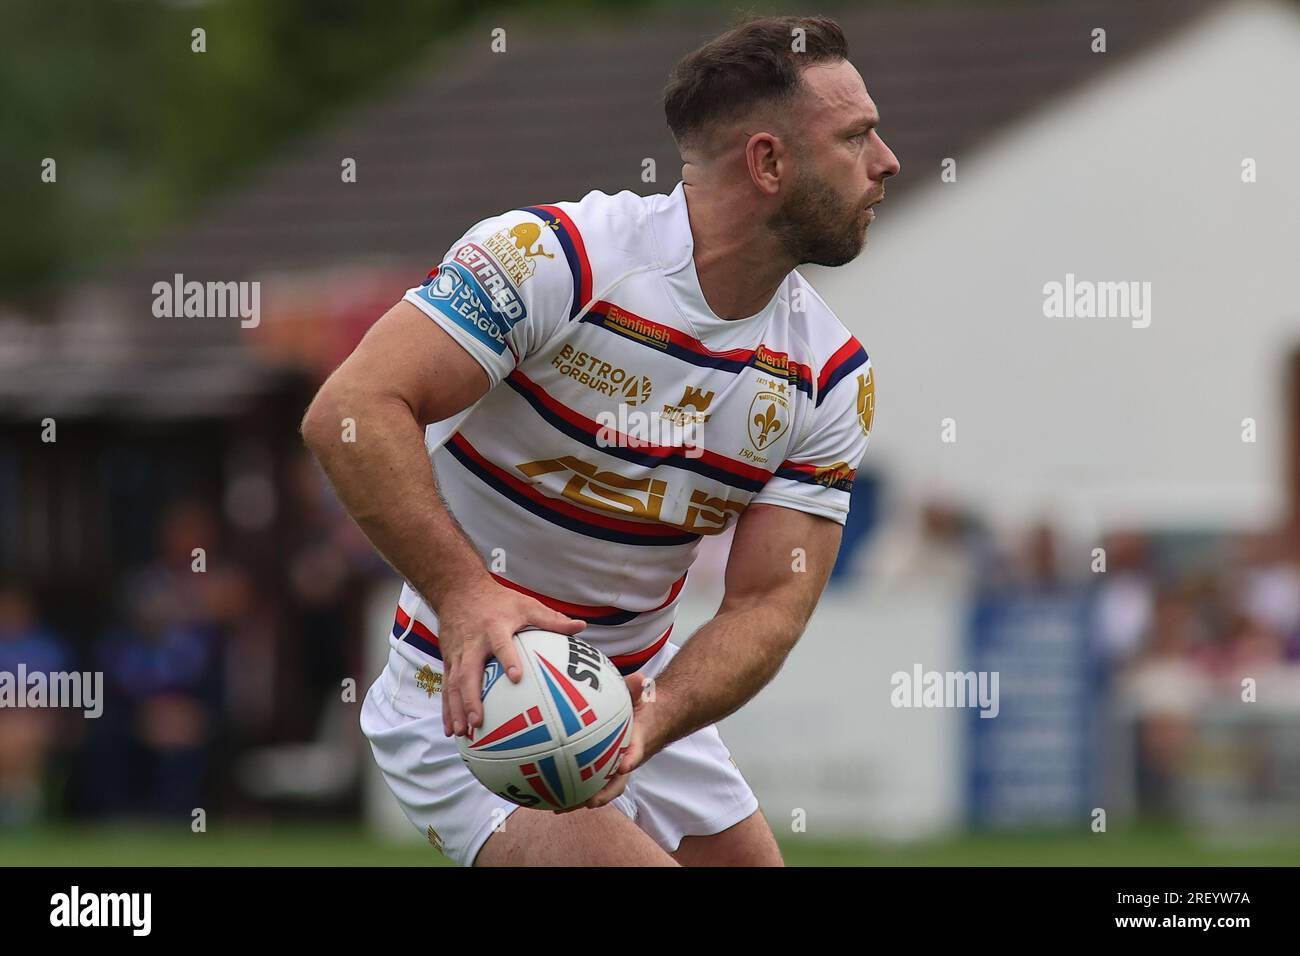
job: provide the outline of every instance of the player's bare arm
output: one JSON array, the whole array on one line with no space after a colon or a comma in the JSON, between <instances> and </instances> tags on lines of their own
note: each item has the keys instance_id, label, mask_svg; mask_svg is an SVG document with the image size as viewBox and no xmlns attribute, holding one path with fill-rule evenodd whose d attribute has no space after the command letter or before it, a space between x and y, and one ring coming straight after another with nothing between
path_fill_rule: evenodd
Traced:
<instances>
[{"instance_id":1,"label":"player's bare arm","mask_svg":"<svg viewBox=\"0 0 1300 956\"><path fill-rule=\"evenodd\" d=\"M805 629L829 578L840 544L842 526L829 519L778 506L758 504L747 509L738 519L726 569L724 598L716 615L695 633L655 682L653 699L643 699L640 675L628 683L637 703L632 745L621 766L618 778L589 801L592 807L602 806L622 793L629 773L667 745L738 710L772 680Z\"/></svg>"},{"instance_id":2,"label":"player's bare arm","mask_svg":"<svg viewBox=\"0 0 1300 956\"><path fill-rule=\"evenodd\" d=\"M511 636L527 624L574 635L585 626L521 593L502 587L494 579L443 503L424 443L424 426L448 419L474 404L487 392L490 383L482 367L442 329L409 303L399 302L375 323L351 355L323 384L301 423L303 437L331 481L343 505L384 558L438 610L445 669L444 734L459 733L482 722L479 690L486 660L496 654L517 683L522 672Z\"/></svg>"}]
</instances>

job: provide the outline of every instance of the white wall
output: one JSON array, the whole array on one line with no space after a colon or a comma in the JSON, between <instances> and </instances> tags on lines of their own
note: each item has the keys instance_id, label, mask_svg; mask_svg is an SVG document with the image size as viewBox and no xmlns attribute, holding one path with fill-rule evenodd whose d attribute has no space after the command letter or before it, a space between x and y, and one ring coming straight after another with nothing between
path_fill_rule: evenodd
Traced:
<instances>
[{"instance_id":1,"label":"white wall","mask_svg":"<svg viewBox=\"0 0 1300 956\"><path fill-rule=\"evenodd\" d=\"M849 835L899 840L944 834L960 826L964 777L961 751L964 711L952 709L896 709L890 705L891 675L921 663L926 670L963 670L961 614L964 607L954 595L932 589L888 594L835 592L825 595L809 627L775 679L757 697L718 726L723 737L779 839L800 839L792 830L793 811L804 811L808 839L827 840ZM696 591L680 608L673 636L682 642L718 608L716 596L706 600Z\"/></svg>"},{"instance_id":2,"label":"white wall","mask_svg":"<svg viewBox=\"0 0 1300 956\"><path fill-rule=\"evenodd\" d=\"M1300 258L1300 137L1295 97L1300 88L1300 15L1281 5L1248 3L1221 11L1124 68L1104 69L1102 78L958 160L958 182L941 185L938 169L903 169L935 184L895 211L885 201L863 257L840 270L809 268L806 273L868 350L877 369L878 405L869 457L912 496L942 490L1012 523L1055 509L1078 530L1129 520L1165 525L1244 524L1272 520L1285 503L1280 482L1285 445L1281 371L1284 358L1300 341L1300 302L1294 277ZM1140 330L1124 319L1050 319L1043 316L1043 285L1068 273L1099 281L1139 280L1152 282L1152 325ZM1258 444L1242 444L1239 423L1248 415L1259 422ZM940 420L956 418L958 443L940 444ZM1258 183L1240 182L1242 157L1258 160Z\"/></svg>"}]
</instances>

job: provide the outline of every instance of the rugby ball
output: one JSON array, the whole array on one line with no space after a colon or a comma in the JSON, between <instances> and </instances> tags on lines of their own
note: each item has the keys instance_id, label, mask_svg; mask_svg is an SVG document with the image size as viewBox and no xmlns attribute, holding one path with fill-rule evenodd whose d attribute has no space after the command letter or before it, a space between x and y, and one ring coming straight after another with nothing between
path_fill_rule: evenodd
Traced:
<instances>
[{"instance_id":1,"label":"rugby ball","mask_svg":"<svg viewBox=\"0 0 1300 956\"><path fill-rule=\"evenodd\" d=\"M456 737L461 757L476 778L491 791L522 807L552 810L578 807L611 781L631 740L633 705L625 680L605 654L579 638L542 630L524 630L513 637L525 672L519 684L511 681L497 657L487 661L482 690L483 723L466 735Z\"/></svg>"}]
</instances>

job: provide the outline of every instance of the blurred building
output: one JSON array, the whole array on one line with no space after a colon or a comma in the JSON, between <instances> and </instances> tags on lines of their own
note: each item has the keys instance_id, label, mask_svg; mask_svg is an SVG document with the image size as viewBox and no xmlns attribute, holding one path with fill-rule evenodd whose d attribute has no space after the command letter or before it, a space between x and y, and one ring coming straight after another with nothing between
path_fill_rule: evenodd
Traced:
<instances>
[{"instance_id":1,"label":"blurred building","mask_svg":"<svg viewBox=\"0 0 1300 956\"><path fill-rule=\"evenodd\" d=\"M1300 12L1292 2L1246 2L1215 5L1126 59L1114 55L1134 42L1131 26L1104 6L1083 5L1076 30L1044 30L1040 51L1080 65L1087 79L974 144L946 142L930 153L898 152L915 188L898 207L887 198L871 231L867 254L840 270L810 269L810 278L872 354L879 382L878 424L871 455L893 484L919 496L952 497L1000 522L1026 523L1048 510L1080 534L1136 523L1172 528L1262 527L1295 515L1300 390L1300 314L1290 276L1300 241L1300 181L1292 174L1300 148L1292 98L1300 82ZM1075 282L1150 283L1149 317L1046 317L1045 286ZM889 136L895 115L915 105L877 92ZM1091 52L1091 29L1105 28L1109 52ZM942 182L940 156L955 160L956 181ZM869 55L864 68L870 89L882 88ZM953 419L956 441L941 441L944 420ZM1256 441L1243 441L1244 419L1254 420ZM1024 75L1005 80L1019 88L1035 85ZM1150 8L1132 4L1133 17Z\"/></svg>"}]
</instances>

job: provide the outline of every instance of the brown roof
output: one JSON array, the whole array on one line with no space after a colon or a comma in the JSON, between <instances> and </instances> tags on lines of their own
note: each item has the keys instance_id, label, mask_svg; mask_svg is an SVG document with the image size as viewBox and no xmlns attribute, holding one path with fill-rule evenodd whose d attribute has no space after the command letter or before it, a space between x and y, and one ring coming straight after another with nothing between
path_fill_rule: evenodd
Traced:
<instances>
[{"instance_id":1,"label":"brown roof","mask_svg":"<svg viewBox=\"0 0 1300 956\"><path fill-rule=\"evenodd\" d=\"M661 113L660 91L670 65L726 25L727 16L705 11L684 24L661 13L623 20L568 20L554 27L507 19L508 53L491 53L486 20L444 44L380 95L335 114L320 131L299 141L160 238L144 243L123 239L128 252L86 282L70 284L57 321L30 341L7 333L0 354L0 408L166 415L216 413L260 389L271 368L250 360L249 339L234 320L158 319L151 314L153 284L181 272L186 280L227 281L371 262L393 270L392 300L472 223L515 206L579 198L592 188L649 193L672 190L681 166ZM999 7L850 9L835 13L849 38L852 55L883 115L882 132L902 162L902 173L888 186L890 211L937 178L942 157L963 157L990 133L1133 55L1212 6L1214 0L1109 0L1102 2ZM346 185L339 177L343 157L356 158L359 181ZM1091 53L1091 30L1106 28L1109 53ZM640 182L645 158L657 162L657 183Z\"/></svg>"},{"instance_id":2,"label":"brown roof","mask_svg":"<svg viewBox=\"0 0 1300 956\"><path fill-rule=\"evenodd\" d=\"M664 124L659 97L669 65L725 25L725 17L700 16L687 26L661 15L637 20L540 28L530 24L508 26L508 53L490 53L486 24L455 40L458 53L439 52L382 95L337 117L328 127L268 162L244 184L213 200L190 221L107 270L109 280L141 289L178 271L197 279L235 279L254 274L376 259L421 271L473 222L515 206L577 198L591 189L668 192L680 177L680 162ZM902 162L903 172L889 186L891 207L924 184L936 181L942 157L960 157L990 132L1115 65L1212 5L1207 0L1122 1L1060 5L827 11L842 22L856 63L883 114L882 132ZM340 182L340 162L345 156L357 159L358 182ZM1107 28L1109 53L1091 53L1091 29ZM642 160L650 156L657 164L658 182L641 183Z\"/></svg>"}]
</instances>

